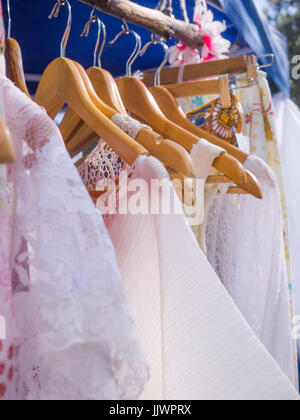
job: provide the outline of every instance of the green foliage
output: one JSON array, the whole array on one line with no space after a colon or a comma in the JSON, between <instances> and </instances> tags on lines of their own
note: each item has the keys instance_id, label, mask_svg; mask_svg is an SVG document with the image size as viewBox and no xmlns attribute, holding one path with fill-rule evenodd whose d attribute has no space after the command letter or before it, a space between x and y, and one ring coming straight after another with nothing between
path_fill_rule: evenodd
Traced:
<instances>
[{"instance_id":1,"label":"green foliage","mask_svg":"<svg viewBox=\"0 0 300 420\"><path fill-rule=\"evenodd\" d=\"M288 42L289 56L292 64L292 58L295 56L300 56L300 0L269 0L271 6L267 13L269 18L276 26L287 38ZM300 80L291 80L292 97L296 103L300 106ZM291 67L295 65L291 65Z\"/></svg>"}]
</instances>

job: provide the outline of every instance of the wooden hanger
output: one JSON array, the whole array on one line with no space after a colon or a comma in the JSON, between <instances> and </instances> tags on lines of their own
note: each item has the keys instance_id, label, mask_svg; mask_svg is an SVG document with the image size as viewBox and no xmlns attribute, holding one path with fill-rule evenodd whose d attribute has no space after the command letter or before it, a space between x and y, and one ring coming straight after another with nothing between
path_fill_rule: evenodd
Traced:
<instances>
[{"instance_id":1,"label":"wooden hanger","mask_svg":"<svg viewBox=\"0 0 300 420\"><path fill-rule=\"evenodd\" d=\"M23 62L21 50L19 43L15 39L11 38L7 38L5 48L6 70L6 74L9 79L25 94L30 98L30 95L26 84L24 72Z\"/></svg>"},{"instance_id":2,"label":"wooden hanger","mask_svg":"<svg viewBox=\"0 0 300 420\"><path fill-rule=\"evenodd\" d=\"M191 122L171 94L166 88L159 86L148 89L150 90L165 116L176 124L182 127L195 135L199 138L203 138L212 143L226 150L230 154L244 164L248 158L248 154L234 146L226 142L198 127ZM229 189L229 193L242 194L249 193L251 188L251 194L258 198L264 198L259 184L250 172L246 170L248 188L247 191L239 187L233 187ZM230 182L229 178L221 176L215 177L209 177L208 183L215 183Z\"/></svg>"},{"instance_id":3,"label":"wooden hanger","mask_svg":"<svg viewBox=\"0 0 300 420\"><path fill-rule=\"evenodd\" d=\"M3 164L10 164L14 162L15 160L15 155L12 138L10 133L6 125L2 119L1 117L0 119L0 163Z\"/></svg>"},{"instance_id":4,"label":"wooden hanger","mask_svg":"<svg viewBox=\"0 0 300 420\"><path fill-rule=\"evenodd\" d=\"M57 17L62 6L68 7L68 17L67 26L62 38L60 47L61 51L61 56L48 65L42 77L37 90L35 98L36 102L44 107L53 120L66 103L70 108L68 113L73 119L78 118L85 122L89 127L107 142L119 155L125 162L131 166L136 160L139 155L148 154L146 149L127 135L110 120L111 113L111 109L99 100L99 107L97 107L87 91L86 84L81 77L85 70L79 64L65 58L66 48L70 33L72 20L71 6L68 0L58 0L55 5L49 17L50 18ZM91 92L96 96L95 91Z\"/></svg>"},{"instance_id":5,"label":"wooden hanger","mask_svg":"<svg viewBox=\"0 0 300 420\"><path fill-rule=\"evenodd\" d=\"M148 150L152 156L156 157L160 160L167 166L188 177L195 177L195 171L193 163L189 154L182 148L173 142L166 140L160 135L149 129L142 129L138 135L136 140ZM89 94L92 100L97 107L102 106L102 102L94 90L92 85L83 68L77 63L77 67L80 68L82 78ZM81 136L83 131L79 131L73 135L73 138L67 143L67 147L75 148L77 142L81 144L82 140ZM117 112L111 108L109 117L112 118ZM88 133L85 128L82 128L87 135ZM92 141L92 138L89 139L89 145ZM119 152L115 149L114 149L117 153Z\"/></svg>"},{"instance_id":6,"label":"wooden hanger","mask_svg":"<svg viewBox=\"0 0 300 420\"><path fill-rule=\"evenodd\" d=\"M170 121L162 112L159 107L154 98L144 84L136 78L132 77L125 77L117 81L117 85L119 89L125 108L141 121L150 124L154 130L166 138L169 138L183 146L190 153L193 147L200 140L196 136ZM237 185L244 184L247 180L246 172L240 162L232 156L225 153L214 161L213 166L218 170L226 175ZM163 46L165 51L165 59L157 71L156 78L156 83L160 83L160 72L166 61L168 47L160 41L153 38L144 48L140 55L143 55L149 46L159 44Z\"/></svg>"},{"instance_id":7,"label":"wooden hanger","mask_svg":"<svg viewBox=\"0 0 300 420\"><path fill-rule=\"evenodd\" d=\"M119 155L127 164L132 165L140 154L147 154L146 149L132 139L116 126L112 122L94 103L90 97L87 91L78 68L71 60L62 57L53 61L46 69L39 84L35 97L35 101L46 109L51 118L55 118L64 105L68 104L75 112L88 126L108 143Z\"/></svg>"},{"instance_id":8,"label":"wooden hanger","mask_svg":"<svg viewBox=\"0 0 300 420\"><path fill-rule=\"evenodd\" d=\"M11 37L11 28L12 20L11 22L10 4L10 0L7 0L7 9L8 21L7 36L5 48L6 70L6 74L9 79L25 94L30 97L27 87L25 79L21 49L19 44L16 40Z\"/></svg>"},{"instance_id":9,"label":"wooden hanger","mask_svg":"<svg viewBox=\"0 0 300 420\"><path fill-rule=\"evenodd\" d=\"M94 61L93 66L86 71L89 78L98 96L101 97L102 101L121 114L128 115L122 101L118 89L112 76L110 73L102 68L101 60L103 51L106 44L107 36L106 28L104 24L95 13L95 9L92 9L89 20L86 24L81 35L83 37L88 37L89 35L91 24L96 23L98 27L98 32L97 39L94 51ZM121 35L120 33L114 40L109 43L113 44ZM98 53L101 35L101 34L102 33L102 43ZM130 62L131 56L128 61Z\"/></svg>"},{"instance_id":10,"label":"wooden hanger","mask_svg":"<svg viewBox=\"0 0 300 420\"><path fill-rule=\"evenodd\" d=\"M211 134L199 127L194 124L189 120L184 112L170 92L164 87L160 86L156 86L149 89L151 93L155 99L161 110L168 119L195 135L199 138L203 138L212 143L226 150L230 154L239 160L243 165L248 158L248 154L247 154L238 148Z\"/></svg>"},{"instance_id":11,"label":"wooden hanger","mask_svg":"<svg viewBox=\"0 0 300 420\"><path fill-rule=\"evenodd\" d=\"M133 77L125 77L117 81L117 85L119 89L125 108L141 121L150 124L154 130L166 138L169 138L183 146L189 153L200 138L181 127L175 124L167 118L165 116L160 109L154 98L143 83L139 80ZM235 184L243 184L248 180L244 169L240 162L232 156L224 154L216 159L213 165L216 169L228 176Z\"/></svg>"},{"instance_id":12,"label":"wooden hanger","mask_svg":"<svg viewBox=\"0 0 300 420\"><path fill-rule=\"evenodd\" d=\"M79 71L88 93L94 104L107 116L111 119L115 115L121 113L123 106L117 87L113 78L107 72L101 71L94 67L86 73L83 68L78 63L74 62ZM162 136L149 129L142 129L135 140L145 147L152 155L160 160L167 166L188 177L195 177L195 172L194 165L190 156L182 147L168 140L164 140ZM95 143L98 139L88 127L80 122L80 118L74 114L73 110L69 109L62 122L60 127L68 149L73 156L83 149ZM109 103L114 106L116 101L118 109L113 108L102 101L99 96L102 96L104 90L105 98L109 97ZM90 74L98 93L96 93L88 75ZM102 88L105 83L106 89ZM108 82L112 86L107 86ZM125 116L127 114L125 109Z\"/></svg>"}]
</instances>

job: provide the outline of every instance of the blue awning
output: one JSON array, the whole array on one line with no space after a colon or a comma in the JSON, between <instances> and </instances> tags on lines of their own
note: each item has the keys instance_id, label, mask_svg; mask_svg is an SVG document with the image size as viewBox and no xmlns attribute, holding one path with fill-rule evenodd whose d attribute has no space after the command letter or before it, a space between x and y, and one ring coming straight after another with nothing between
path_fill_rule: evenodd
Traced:
<instances>
[{"instance_id":1,"label":"blue awning","mask_svg":"<svg viewBox=\"0 0 300 420\"><path fill-rule=\"evenodd\" d=\"M286 38L268 22L262 10L258 8L256 3L252 0L219 0L225 13L227 14L237 30L242 36L244 40L254 52L256 55L260 56L271 53L275 54L275 64L266 70L268 74L279 89L288 96L290 95L290 65L287 51L287 45Z\"/></svg>"},{"instance_id":2,"label":"blue awning","mask_svg":"<svg viewBox=\"0 0 300 420\"><path fill-rule=\"evenodd\" d=\"M223 35L233 43L238 39L244 46L248 45L255 54L260 55L273 52L276 57L276 63L273 68L267 69L269 75L281 91L289 95L289 65L285 38L265 22L263 15L256 7L253 0L215 0L209 2L217 20L226 20L228 30ZM48 64L59 55L59 44L66 25L67 14L65 8L61 9L59 18L51 21L47 18L56 0L11 0L12 28L12 36L18 40L21 46L23 54L26 75L41 75ZM90 14L90 8L76 0L69 0L72 6L73 16L73 24L67 51L67 56L82 63L86 68L93 64L93 50L96 39L96 27L92 28L90 38L81 38L80 35ZM129 36L123 36L114 46L107 44L105 48L102 61L103 67L110 71L114 76L123 75L125 71L125 64L134 46L134 40ZM161 49L153 47L144 57L138 59L134 68L142 70L153 68L159 65L162 58ZM100 17L106 25L109 41L120 31L121 20L99 13ZM132 26L141 36L144 44L150 39L150 32L141 28ZM149 7L154 8L159 0L136 0L139 4ZM182 19L178 0L174 2L175 16ZM193 14L194 0L187 0L188 11L191 18ZM5 0L2 0L5 15Z\"/></svg>"}]
</instances>

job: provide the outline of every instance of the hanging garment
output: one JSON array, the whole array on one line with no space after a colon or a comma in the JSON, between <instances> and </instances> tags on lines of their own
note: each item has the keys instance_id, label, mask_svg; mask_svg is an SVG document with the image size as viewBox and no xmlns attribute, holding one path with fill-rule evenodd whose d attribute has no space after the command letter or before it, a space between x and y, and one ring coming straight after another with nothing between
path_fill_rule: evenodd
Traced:
<instances>
[{"instance_id":1,"label":"hanging garment","mask_svg":"<svg viewBox=\"0 0 300 420\"><path fill-rule=\"evenodd\" d=\"M288 216L283 178L282 164L280 155L274 115L274 110L270 88L268 82L266 73L259 71L257 75L257 84L246 89L237 89L236 94L242 106L244 113L244 117L243 126L244 136L249 138L249 145L244 144L243 148L247 153L249 149L253 155L254 154L261 158L271 167L275 174L278 182L281 196L281 203L283 223L283 231L287 269L290 300L293 314L292 319L294 318L293 285L290 267L290 251L288 225ZM187 113L215 99L215 96L202 97L197 96L188 98L178 99L178 102L184 111ZM297 351L295 345L294 357L297 361ZM295 370L298 369L295 361ZM240 77L247 77L247 75L243 75Z\"/></svg>"},{"instance_id":2,"label":"hanging garment","mask_svg":"<svg viewBox=\"0 0 300 420\"><path fill-rule=\"evenodd\" d=\"M3 16L1 1L0 2L0 74L5 74L5 59L4 55L5 41L6 36L5 31Z\"/></svg>"},{"instance_id":3,"label":"hanging garment","mask_svg":"<svg viewBox=\"0 0 300 420\"><path fill-rule=\"evenodd\" d=\"M7 174L7 169L5 165L0 165L0 401L2 398L11 399L15 397L15 387L14 344L14 332L15 330L13 309L11 304L12 294L12 287L9 266L10 266L8 245L9 241L9 227L8 204L8 200L6 188ZM0 90L0 117L4 118L3 95L3 90L1 85Z\"/></svg>"},{"instance_id":4,"label":"hanging garment","mask_svg":"<svg viewBox=\"0 0 300 420\"><path fill-rule=\"evenodd\" d=\"M2 76L0 80L0 88L4 90L5 107L7 123L13 138L17 159L8 172L9 224L9 235L8 246L10 254L12 295L8 296L14 315L17 328L14 336L15 348L13 359L17 384L15 399L49 399L53 400L68 399L137 399L148 379L148 368L136 337L136 331L125 300L114 250L101 216L90 199L67 153L58 129L43 111L15 87L12 83Z\"/></svg>"},{"instance_id":5,"label":"hanging garment","mask_svg":"<svg viewBox=\"0 0 300 420\"><path fill-rule=\"evenodd\" d=\"M13 399L16 395L15 355L14 338L15 330L14 313L11 301L13 293L10 272L10 259L8 247L9 239L9 228L8 205L6 186L6 167L0 164L0 399ZM2 86L0 89L0 96L2 93Z\"/></svg>"},{"instance_id":6,"label":"hanging garment","mask_svg":"<svg viewBox=\"0 0 300 420\"><path fill-rule=\"evenodd\" d=\"M15 329L13 317L13 309L11 304L12 290L11 279L9 273L9 264L8 241L9 237L8 222L8 203L6 187L7 171L7 167L0 164L0 399L12 399L15 395L15 390L16 386L15 379L14 352L15 352L13 339ZM1 3L0 1L0 74L5 74L5 60L4 56L5 34ZM5 116L3 98L3 90L1 85L0 90L0 118L4 119Z\"/></svg>"},{"instance_id":7,"label":"hanging garment","mask_svg":"<svg viewBox=\"0 0 300 420\"><path fill-rule=\"evenodd\" d=\"M291 266L295 303L296 314L295 323L295 333L299 341L300 339L299 325L300 321L300 262L299 258L300 240L300 225L299 220L300 208L299 189L297 180L299 176L300 138L299 140L300 126L300 112L298 107L288 98L281 94L274 95L275 118L279 139L280 152L282 161L285 186L286 186L286 194L289 219L288 218L291 243Z\"/></svg>"},{"instance_id":8,"label":"hanging garment","mask_svg":"<svg viewBox=\"0 0 300 420\"><path fill-rule=\"evenodd\" d=\"M249 195L244 196L227 194L228 185L214 186L206 186L206 215L205 222L198 231L198 239L202 245L205 240L208 259L243 315L257 336L293 383L298 384L295 380L294 345L291 326L291 312L282 231L282 222L280 196L278 184L275 176L271 169L261 159L251 155L244 166L253 173L259 181L265 198L261 201Z\"/></svg>"},{"instance_id":9,"label":"hanging garment","mask_svg":"<svg viewBox=\"0 0 300 420\"><path fill-rule=\"evenodd\" d=\"M106 212L105 221L114 244L123 279L126 296L138 330L138 334L150 366L151 378L142 395L141 399L238 400L260 400L299 399L295 389L250 329L201 251L187 223L169 177L161 163L154 158L139 157L130 170L130 176L125 172L117 174L119 181L117 194L106 193L98 200L97 207ZM99 155L101 148L94 151L96 161L105 161L108 157ZM172 210L164 213L160 209L170 200ZM85 165L81 174L82 178L88 169ZM102 188L105 175L97 188Z\"/></svg>"}]
</instances>

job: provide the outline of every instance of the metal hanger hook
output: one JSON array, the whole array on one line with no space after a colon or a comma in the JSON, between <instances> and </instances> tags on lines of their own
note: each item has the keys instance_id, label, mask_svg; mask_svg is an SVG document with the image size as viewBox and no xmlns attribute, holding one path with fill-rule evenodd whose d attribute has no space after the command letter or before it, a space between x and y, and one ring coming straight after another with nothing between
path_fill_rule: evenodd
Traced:
<instances>
[{"instance_id":1,"label":"metal hanger hook","mask_svg":"<svg viewBox=\"0 0 300 420\"><path fill-rule=\"evenodd\" d=\"M7 34L7 38L11 38L11 32L12 24L11 13L10 0L7 0L7 7L8 23Z\"/></svg>"},{"instance_id":2,"label":"metal hanger hook","mask_svg":"<svg viewBox=\"0 0 300 420\"><path fill-rule=\"evenodd\" d=\"M127 35L131 34L134 36L136 43L135 42L135 47L132 53L126 63L126 76L131 78L132 74L132 66L137 57L139 56L141 49L142 44L140 35L138 34L134 31L130 29L129 28L127 22L123 19L122 31L118 34L116 36L110 43L112 45L123 35Z\"/></svg>"},{"instance_id":3,"label":"metal hanger hook","mask_svg":"<svg viewBox=\"0 0 300 420\"><path fill-rule=\"evenodd\" d=\"M257 57L257 61L263 59L270 58L271 60L271 62L266 64L261 65L257 64L257 70L260 70L266 68L272 67L275 63L275 55L272 53L268 53L270 54L267 54L260 56Z\"/></svg>"},{"instance_id":4,"label":"metal hanger hook","mask_svg":"<svg viewBox=\"0 0 300 420\"><path fill-rule=\"evenodd\" d=\"M154 82L154 86L160 86L161 82L161 71L163 70L167 63L169 59L170 55L170 51L168 45L160 39L156 38L154 34L152 34L152 40L145 45L140 53L140 56L143 56L146 52L150 46L154 45L154 46L158 45L162 46L165 54L162 62L158 68L155 74Z\"/></svg>"},{"instance_id":5,"label":"metal hanger hook","mask_svg":"<svg viewBox=\"0 0 300 420\"><path fill-rule=\"evenodd\" d=\"M63 35L60 46L60 54L61 58L66 56L66 49L68 42L70 34L72 23L72 11L71 6L68 0L57 0L57 1L50 15L49 14L49 19L56 18L59 16L60 8L63 6L67 6L68 12L68 17L67 26Z\"/></svg>"},{"instance_id":6,"label":"metal hanger hook","mask_svg":"<svg viewBox=\"0 0 300 420\"><path fill-rule=\"evenodd\" d=\"M98 63L98 67L101 68L102 66L101 59L102 55L106 42L107 38L107 34L105 24L101 21L99 17L95 15L95 8L91 11L90 17L88 22L87 22L81 35L81 37L87 37L89 36L90 28L91 24L96 23L97 23L98 27L98 31L96 43L95 47L94 52L93 66L96 66ZM99 52L97 61L97 54L100 42L101 34L101 30L103 34L103 40Z\"/></svg>"},{"instance_id":7,"label":"metal hanger hook","mask_svg":"<svg viewBox=\"0 0 300 420\"><path fill-rule=\"evenodd\" d=\"M239 77L234 75L229 77L230 81L230 87L231 91L242 89L246 89L254 86L254 79L249 77ZM243 82L242 81L248 82L243 86L238 85L239 82Z\"/></svg>"}]
</instances>

